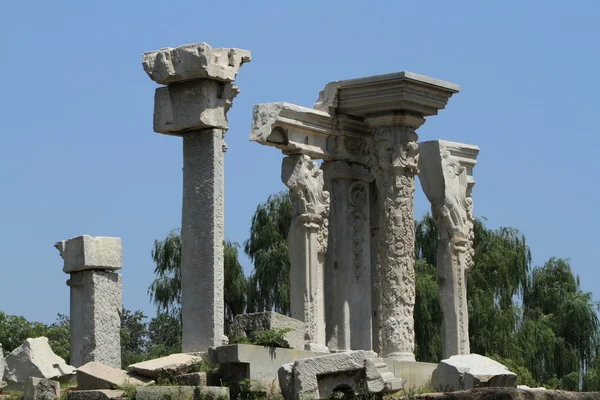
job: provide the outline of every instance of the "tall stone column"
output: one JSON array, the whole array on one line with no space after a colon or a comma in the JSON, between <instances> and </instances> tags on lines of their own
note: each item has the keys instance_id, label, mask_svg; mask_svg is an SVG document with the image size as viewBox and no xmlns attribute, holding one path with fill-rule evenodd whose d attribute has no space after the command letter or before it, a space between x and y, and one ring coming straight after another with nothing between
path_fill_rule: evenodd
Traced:
<instances>
[{"instance_id":1,"label":"tall stone column","mask_svg":"<svg viewBox=\"0 0 600 400\"><path fill-rule=\"evenodd\" d=\"M468 324L467 289L467 272L474 264L474 252L473 241L474 237L471 190L475 182L472 177L472 171L479 150L476 146L438 140L420 143L419 178L424 191L431 204L432 214L437 223L440 239L436 255L436 268L439 279L440 304L443 313L442 336L442 358L470 353Z\"/></svg>"},{"instance_id":2,"label":"tall stone column","mask_svg":"<svg viewBox=\"0 0 600 400\"><path fill-rule=\"evenodd\" d=\"M289 189L290 197L292 204L292 219L288 239L288 249L290 261L290 300L291 316L305 323L305 336L306 348L313 351L328 351L325 344L324 273L324 258L327 247L328 229L328 217L330 201L328 192L324 190L323 173L316 164L307 155L293 155L284 158L282 165L282 180Z\"/></svg>"},{"instance_id":3,"label":"tall stone column","mask_svg":"<svg viewBox=\"0 0 600 400\"><path fill-rule=\"evenodd\" d=\"M371 299L370 222L369 203L369 184L374 178L363 165L341 161L329 161L323 163L322 168L324 172L326 187L331 195L331 207L329 215L329 242L325 265L326 315L327 335L327 344L330 349L339 351L360 349L372 350Z\"/></svg>"},{"instance_id":4,"label":"tall stone column","mask_svg":"<svg viewBox=\"0 0 600 400\"><path fill-rule=\"evenodd\" d=\"M378 212L378 232L375 245L377 253L374 289L377 294L377 302L374 302L374 332L381 356L403 361L415 361L414 352L414 304L415 300L414 245L414 213L413 209L414 177L417 172L418 150L416 129L424 122L423 118L406 114L402 114L383 118L374 118L369 122L375 127L373 153L374 164L372 170L375 177L376 201Z\"/></svg>"},{"instance_id":5,"label":"tall stone column","mask_svg":"<svg viewBox=\"0 0 600 400\"><path fill-rule=\"evenodd\" d=\"M181 237L182 241L182 348L184 352L206 351L209 347L222 345L224 338L223 316L224 312L223 283L224 195L223 156L226 147L222 138L228 127L226 114L239 90L232 83L241 65L250 61L250 52L238 49L212 49L207 43L197 43L143 54L143 67L154 82L168 86L159 87L155 92L154 130L159 133L183 137L183 189Z\"/></svg>"},{"instance_id":6,"label":"tall stone column","mask_svg":"<svg viewBox=\"0 0 600 400\"><path fill-rule=\"evenodd\" d=\"M70 288L70 365L78 367L93 361L121 369L120 329L121 325L120 317L122 310L122 296L121 275L111 272L122 268L121 239L113 237L102 237L81 236L56 243L55 245L64 261L63 272L71 274L67 284Z\"/></svg>"}]
</instances>

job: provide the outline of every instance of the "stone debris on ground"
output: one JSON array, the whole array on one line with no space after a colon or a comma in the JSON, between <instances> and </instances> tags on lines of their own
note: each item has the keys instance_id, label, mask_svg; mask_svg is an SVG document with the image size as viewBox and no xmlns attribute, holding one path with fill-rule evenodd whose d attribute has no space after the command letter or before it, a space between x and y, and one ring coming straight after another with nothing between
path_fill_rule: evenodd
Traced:
<instances>
[{"instance_id":1,"label":"stone debris on ground","mask_svg":"<svg viewBox=\"0 0 600 400\"><path fill-rule=\"evenodd\" d=\"M23 390L28 378L32 377L62 381L67 381L73 378L75 374L75 368L69 365L60 357L53 352L46 337L40 337L26 339L24 343L9 354L4 360L6 364L4 375L4 379L7 383L7 389L12 390Z\"/></svg>"},{"instance_id":2,"label":"stone debris on ground","mask_svg":"<svg viewBox=\"0 0 600 400\"><path fill-rule=\"evenodd\" d=\"M96 362L90 362L77 369L77 386L79 390L112 389L120 389L128 385L139 386L148 385L154 383L151 379L131 373Z\"/></svg>"},{"instance_id":3,"label":"stone debris on ground","mask_svg":"<svg viewBox=\"0 0 600 400\"><path fill-rule=\"evenodd\" d=\"M193 373L178 375L173 378L174 383L181 386L207 386L207 372L196 372L198 373Z\"/></svg>"},{"instance_id":4,"label":"stone debris on ground","mask_svg":"<svg viewBox=\"0 0 600 400\"><path fill-rule=\"evenodd\" d=\"M279 370L279 384L285 400L314 399L322 399L329 398L337 392L350 392L354 395L393 393L403 388L402 380L395 377L388 369L384 362L373 351L356 351L332 354L298 360L293 363L283 365Z\"/></svg>"},{"instance_id":5,"label":"stone debris on ground","mask_svg":"<svg viewBox=\"0 0 600 400\"><path fill-rule=\"evenodd\" d=\"M489 358L476 354L470 354L468 355L458 355L442 360L432 374L432 386L436 391L443 392L465 390L482 387L517 387L517 375L510 371L503 365Z\"/></svg>"},{"instance_id":6,"label":"stone debris on ground","mask_svg":"<svg viewBox=\"0 0 600 400\"><path fill-rule=\"evenodd\" d=\"M122 399L126 397L125 391L121 390L112 390L103 389L99 390L75 390L67 392L67 400L107 400Z\"/></svg>"},{"instance_id":7,"label":"stone debris on ground","mask_svg":"<svg viewBox=\"0 0 600 400\"><path fill-rule=\"evenodd\" d=\"M305 325L302 321L274 312L267 312L261 312L236 315L229 328L229 336L233 338L247 337L251 333L257 331L266 331L276 329L289 329L289 331L282 336L289 348L304 350L304 335Z\"/></svg>"},{"instance_id":8,"label":"stone debris on ground","mask_svg":"<svg viewBox=\"0 0 600 400\"><path fill-rule=\"evenodd\" d=\"M198 400L210 398L217 399L229 399L229 388L227 387L206 386L202 387L182 386L148 386L137 388L136 394L136 400L163 400L167 399L172 400Z\"/></svg>"},{"instance_id":9,"label":"stone debris on ground","mask_svg":"<svg viewBox=\"0 0 600 400\"><path fill-rule=\"evenodd\" d=\"M128 366L129 371L148 378L155 379L163 377L172 377L187 373L190 367L203 362L203 354L199 353L195 354L190 354L178 353L163 357L134 364Z\"/></svg>"},{"instance_id":10,"label":"stone debris on ground","mask_svg":"<svg viewBox=\"0 0 600 400\"><path fill-rule=\"evenodd\" d=\"M596 400L600 399L600 392L572 392L548 390L524 390L513 388L480 388L476 389L443 393L429 393L411 396L411 400Z\"/></svg>"},{"instance_id":11,"label":"stone debris on ground","mask_svg":"<svg viewBox=\"0 0 600 400\"><path fill-rule=\"evenodd\" d=\"M57 381L33 377L29 377L25 385L23 400L56 400L60 399L60 383Z\"/></svg>"}]
</instances>

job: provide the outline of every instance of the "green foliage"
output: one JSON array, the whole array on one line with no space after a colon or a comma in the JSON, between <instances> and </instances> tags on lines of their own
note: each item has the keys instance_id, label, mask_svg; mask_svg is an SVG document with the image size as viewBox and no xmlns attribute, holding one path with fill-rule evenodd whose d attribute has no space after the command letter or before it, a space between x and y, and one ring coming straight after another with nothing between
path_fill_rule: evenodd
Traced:
<instances>
[{"instance_id":1,"label":"green foliage","mask_svg":"<svg viewBox=\"0 0 600 400\"><path fill-rule=\"evenodd\" d=\"M152 283L148 289L148 293L152 302L157 306L158 312L175 316L180 314L181 302L181 240L179 230L172 230L163 241L155 240L151 254L152 258L155 263L155 268L154 272L157 277Z\"/></svg>"},{"instance_id":2,"label":"green foliage","mask_svg":"<svg viewBox=\"0 0 600 400\"><path fill-rule=\"evenodd\" d=\"M148 342L146 325L143 320L146 318L140 310L133 312L124 308L121 314L121 327L120 331L121 349L121 360L123 369L132 364L146 360L144 355Z\"/></svg>"},{"instance_id":3,"label":"green foliage","mask_svg":"<svg viewBox=\"0 0 600 400\"><path fill-rule=\"evenodd\" d=\"M415 320L415 357L419 360L425 362L438 362L441 358L441 335L442 313L439 300L438 283L435 268L424 259L418 259L415 265L415 280L416 292L414 316Z\"/></svg>"},{"instance_id":4,"label":"green foliage","mask_svg":"<svg viewBox=\"0 0 600 400\"><path fill-rule=\"evenodd\" d=\"M244 312L246 305L246 278L241 265L238 260L238 254L239 244L228 241L225 241L224 246L224 292L225 314L225 327L227 328L233 320L234 316Z\"/></svg>"},{"instance_id":5,"label":"green foliage","mask_svg":"<svg viewBox=\"0 0 600 400\"><path fill-rule=\"evenodd\" d=\"M261 330L253 331L248 337L241 337L233 339L232 343L245 344L249 344L268 347L275 348L289 348L289 345L283 336L292 331L292 329L286 328L281 329Z\"/></svg>"}]
</instances>

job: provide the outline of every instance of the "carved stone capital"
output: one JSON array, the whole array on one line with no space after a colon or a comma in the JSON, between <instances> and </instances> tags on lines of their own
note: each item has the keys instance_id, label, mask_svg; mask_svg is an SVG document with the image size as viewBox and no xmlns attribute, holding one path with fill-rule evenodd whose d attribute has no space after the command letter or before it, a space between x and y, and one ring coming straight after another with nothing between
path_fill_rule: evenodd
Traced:
<instances>
[{"instance_id":1,"label":"carved stone capital","mask_svg":"<svg viewBox=\"0 0 600 400\"><path fill-rule=\"evenodd\" d=\"M419 154L417 141L418 137L413 127L406 125L398 126L382 126L376 129L374 134L375 150L375 156L379 167L383 169L395 169L401 174L408 177L414 177L418 172L418 164Z\"/></svg>"}]
</instances>

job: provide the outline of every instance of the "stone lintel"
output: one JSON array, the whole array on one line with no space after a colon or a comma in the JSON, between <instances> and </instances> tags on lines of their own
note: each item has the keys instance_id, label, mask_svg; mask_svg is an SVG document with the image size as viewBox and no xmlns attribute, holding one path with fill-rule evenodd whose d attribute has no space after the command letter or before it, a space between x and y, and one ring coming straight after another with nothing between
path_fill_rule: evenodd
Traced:
<instances>
[{"instance_id":1,"label":"stone lintel","mask_svg":"<svg viewBox=\"0 0 600 400\"><path fill-rule=\"evenodd\" d=\"M400 111L404 111L423 116L436 115L440 109L444 109L449 98L461 89L458 85L409 72L400 72L354 79L329 82L320 93L314 108L335 115L351 115L365 118L374 115L382 115Z\"/></svg>"},{"instance_id":2,"label":"stone lintel","mask_svg":"<svg viewBox=\"0 0 600 400\"><path fill-rule=\"evenodd\" d=\"M199 79L209 79L226 82L232 82L243 64L251 61L251 51L234 48L218 48L214 49L206 43L198 43L179 46L175 48L164 48L159 50L144 53L142 59L144 70L155 83L166 85L172 83Z\"/></svg>"},{"instance_id":3,"label":"stone lintel","mask_svg":"<svg viewBox=\"0 0 600 400\"><path fill-rule=\"evenodd\" d=\"M371 182L374 180L374 176L364 166L359 164L349 163L342 161L331 161L322 165L322 169L327 170L327 179L344 179L355 180L365 182Z\"/></svg>"}]
</instances>

